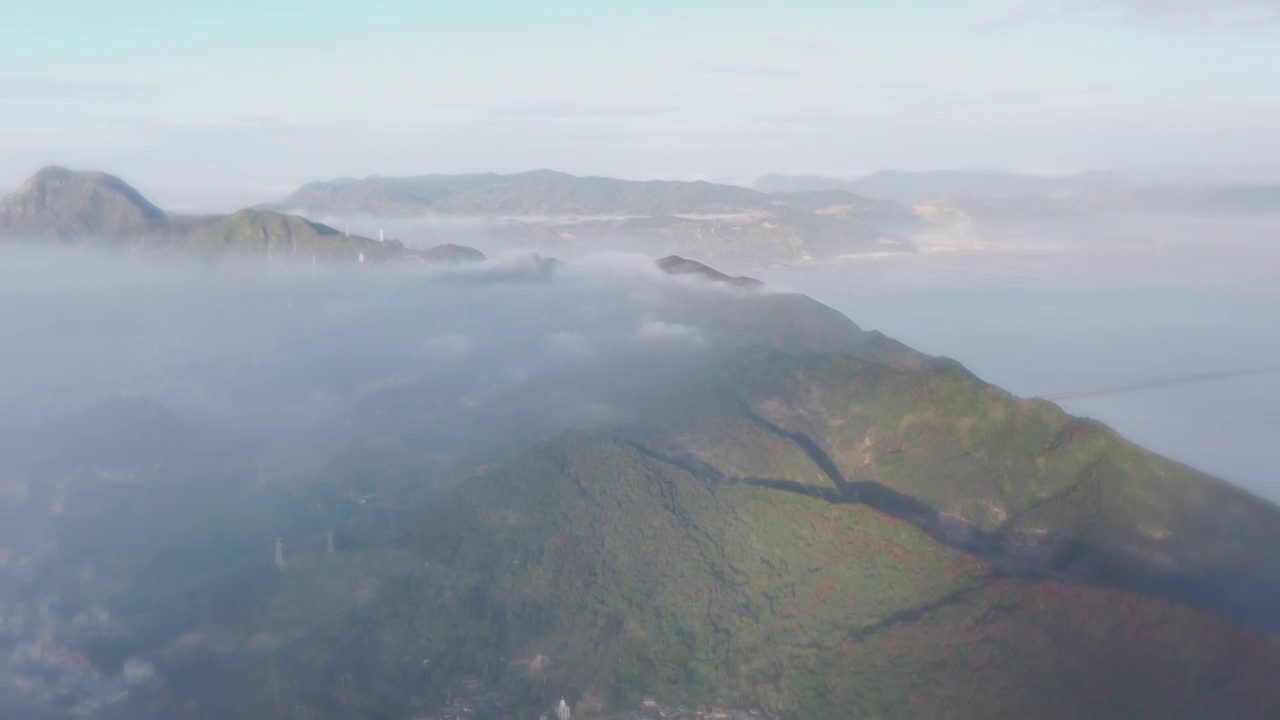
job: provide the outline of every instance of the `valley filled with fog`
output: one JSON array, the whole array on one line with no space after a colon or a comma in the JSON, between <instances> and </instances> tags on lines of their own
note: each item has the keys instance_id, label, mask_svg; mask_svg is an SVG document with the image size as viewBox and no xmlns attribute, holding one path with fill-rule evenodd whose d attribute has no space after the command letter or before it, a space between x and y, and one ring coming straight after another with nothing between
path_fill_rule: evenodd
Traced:
<instances>
[{"instance_id":1,"label":"valley filled with fog","mask_svg":"<svg viewBox=\"0 0 1280 720\"><path fill-rule=\"evenodd\" d=\"M1277 720L1280 710L1280 98L1280 0L975 0L949 3L205 2L0 2L0 272L0 720L835 720L859 718Z\"/></svg>"},{"instance_id":2,"label":"valley filled with fog","mask_svg":"<svg viewBox=\"0 0 1280 720\"><path fill-rule=\"evenodd\" d=\"M957 359L985 379L1024 396L1050 395L1215 373L1273 368L1280 364L1280 291L1274 282L1280 262L1280 220L1273 214L1233 216L1117 213L990 217L909 235L917 252L860 252L838 260L771 264L725 250L715 253L714 264L725 272L744 273L813 296L868 328L880 330L920 350ZM1280 457L1269 449L1270 431L1280 399L1280 372L1063 401L1069 411L1104 421L1140 443L1274 500L1280 500ZM649 243L607 231L593 242L550 236L530 228L563 228L588 219L568 218L325 218L332 224L375 236L380 227L415 246L455 242L498 253L536 250L558 257L583 257L607 247L658 256L673 248L656 237Z\"/></svg>"},{"instance_id":3,"label":"valley filled with fog","mask_svg":"<svg viewBox=\"0 0 1280 720\"><path fill-rule=\"evenodd\" d=\"M0 685L20 701L13 713L52 702L80 716L190 696L213 708L219 685L199 668L298 644L324 615L323 607L269 609L284 590L269 561L276 546L277 572L296 560L302 568L338 554L390 581L420 564L401 566L388 527L430 516L438 493L474 484L492 469L569 432L642 428L680 416L722 378L723 364L736 350L762 342L803 352L850 352L847 322L815 305L796 305L796 291L928 354L955 358L979 376L1024 398L1262 367L1280 356L1274 321L1280 298L1269 277L1278 257L1269 220L1179 220L1128 216L916 235L914 252L854 254L842 260L767 265L724 251L717 267L766 280L764 289L696 265L691 277L658 268L655 249L626 237L596 247L441 235L438 223L405 224L410 248L462 240L485 251L487 260L407 268L291 264L214 268L173 258L157 261L86 248L10 247L0 268L0 365L4 466L0 481L0 645L10 652ZM1273 500L1280 499L1280 462L1268 451L1280 376L1263 374L1063 401L1066 410L1103 421L1137 442Z\"/></svg>"},{"instance_id":4,"label":"valley filled with fog","mask_svg":"<svg viewBox=\"0 0 1280 720\"><path fill-rule=\"evenodd\" d=\"M526 254L414 272L256 268L218 271L176 263L160 264L87 251L8 249L0 266L0 371L6 378L0 400L0 627L0 714L35 712L8 699L63 705L79 716L158 690L152 663L231 650L215 638L184 649L172 634L184 628L257 622L208 594L192 605L191 588L263 588L274 536L286 538L290 558L315 552L338 527L413 512L423 498L563 432L641 423L650 409L695 388L711 362L744 339L715 327L748 292L663 273L648 257L604 254L568 265ZM338 531L338 549L353 549L354 536ZM207 680L170 678L175 684L203 688Z\"/></svg>"}]
</instances>

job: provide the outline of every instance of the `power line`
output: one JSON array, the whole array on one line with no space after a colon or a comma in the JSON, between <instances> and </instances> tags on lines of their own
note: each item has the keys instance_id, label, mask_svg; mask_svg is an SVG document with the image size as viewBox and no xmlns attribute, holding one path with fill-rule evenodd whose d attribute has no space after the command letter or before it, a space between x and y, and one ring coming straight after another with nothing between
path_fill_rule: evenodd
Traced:
<instances>
[{"instance_id":1,"label":"power line","mask_svg":"<svg viewBox=\"0 0 1280 720\"><path fill-rule=\"evenodd\" d=\"M1053 401L1068 400L1158 389L1169 387L1251 376L1256 376L1280 373L1280 365L1258 368L1240 369L1188 375L1143 382L1097 388L1046 394L1039 397Z\"/></svg>"}]
</instances>

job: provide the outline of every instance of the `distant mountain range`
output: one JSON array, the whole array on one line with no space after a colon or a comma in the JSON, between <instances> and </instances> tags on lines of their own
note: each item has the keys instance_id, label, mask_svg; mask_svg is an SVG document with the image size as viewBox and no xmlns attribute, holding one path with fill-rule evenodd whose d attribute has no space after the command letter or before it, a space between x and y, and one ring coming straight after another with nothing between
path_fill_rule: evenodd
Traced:
<instances>
[{"instance_id":1,"label":"distant mountain range","mask_svg":"<svg viewBox=\"0 0 1280 720\"><path fill-rule=\"evenodd\" d=\"M416 251L395 240L385 242L347 234L298 216L249 208L229 215L199 216L170 216L118 177L99 172L78 172L54 165L39 171L14 192L0 200L0 238L11 240L44 241L125 249L136 254L167 255L222 261L241 259L263 259L274 262L372 263L432 263L441 261L482 259L484 255L473 249L451 246Z\"/></svg>"},{"instance_id":2,"label":"distant mountain range","mask_svg":"<svg viewBox=\"0 0 1280 720\"><path fill-rule=\"evenodd\" d=\"M1280 212L1280 185L1244 185L1237 184L1192 186L1174 185L1146 187L1112 195L1091 194L1081 196L1080 205L1086 209L1091 209L1168 214L1197 214L1208 215L1263 214Z\"/></svg>"},{"instance_id":3,"label":"distant mountain range","mask_svg":"<svg viewBox=\"0 0 1280 720\"><path fill-rule=\"evenodd\" d=\"M868 227L914 228L921 218L912 214L911 204L944 200L1026 201L1038 198L1061 210L1173 213L1252 213L1280 211L1280 185L1250 184L1149 185L1113 172L1094 172L1057 176L971 171L882 171L855 180L813 175L765 175L750 188L699 181L633 181L602 177L579 177L547 169L521 173L348 178L306 184L280 202L260 206L264 209L322 216L422 217L426 216L509 217L647 217L752 213L771 216L783 208L855 217Z\"/></svg>"},{"instance_id":4,"label":"distant mountain range","mask_svg":"<svg viewBox=\"0 0 1280 720\"><path fill-rule=\"evenodd\" d=\"M797 263L872 252L909 252L915 249L911 234L937 224L905 203L868 199L849 192L769 194L738 186L698 181L634 181L600 177L580 177L549 170L539 170L526 173L349 178L306 184L281 202L260 206L273 211L294 212L318 219L362 217L435 219L464 217L503 221L487 230L496 241L547 248L573 246L638 248L657 254L695 254L712 260L730 257L757 263Z\"/></svg>"},{"instance_id":5,"label":"distant mountain range","mask_svg":"<svg viewBox=\"0 0 1280 720\"><path fill-rule=\"evenodd\" d=\"M911 209L896 201L875 200L849 192L825 192L844 188L818 187L808 191L765 192L739 186L698 181L634 181L603 177L581 177L549 170L512 174L428 175L408 177L386 177L348 178L306 184L280 202L262 205L262 209L320 215L370 215L382 217L463 216L614 218L778 213L782 209L803 210L831 215L855 213L868 219L910 219Z\"/></svg>"},{"instance_id":6,"label":"distant mountain range","mask_svg":"<svg viewBox=\"0 0 1280 720\"><path fill-rule=\"evenodd\" d=\"M1127 181L1114 174L1097 172L1066 176L1038 176L993 172L949 171L910 172L887 170L854 180L845 180L815 175L793 176L774 174L760 177L753 187L764 192L783 192L843 190L873 197L909 202L919 202L956 197L987 198L1009 198L1030 195L1040 195L1048 197L1064 197L1086 192L1113 191L1126 187Z\"/></svg>"},{"instance_id":7,"label":"distant mountain range","mask_svg":"<svg viewBox=\"0 0 1280 720\"><path fill-rule=\"evenodd\" d=\"M657 181L640 182L601 177L580 177L550 170L540 170L503 176L495 173L401 177L346 178L305 184L281 202L267 206L271 209L342 215L365 214L383 216L435 214L525 216L612 216L729 213L768 209L773 205L758 192L737 186L701 182Z\"/></svg>"},{"instance_id":8,"label":"distant mountain range","mask_svg":"<svg viewBox=\"0 0 1280 720\"><path fill-rule=\"evenodd\" d=\"M465 246L475 242L569 255L576 251L637 250L653 255L694 255L712 262L754 266L805 264L861 255L914 252L939 236L951 241L995 236L1022 223L1113 213L1255 215L1280 212L1280 185L1144 185L1111 173L1092 173L1055 177L967 171L908 172L886 171L853 181L817 176L765 175L752 188L698 181L634 181L540 170L524 173L348 178L306 184L283 200L221 216L168 215L117 176L49 166L0 201L0 237L106 245L144 254L174 254L219 261L257 257L274 262L365 262L374 264L479 259L483 254ZM347 218L383 218L412 225L414 247L447 243L427 252L394 240L384 242L335 230L334 223ZM455 220L466 220L466 231L450 229Z\"/></svg>"},{"instance_id":9,"label":"distant mountain range","mask_svg":"<svg viewBox=\"0 0 1280 720\"><path fill-rule=\"evenodd\" d=\"M946 237L948 241L996 237L1019 224L1118 213L1238 215L1280 212L1280 185L1146 185L1116 173L1092 172L1066 176L1040 176L989 171L881 172L852 181L820 176L767 175L750 188L709 182L634 181L603 177L581 177L545 169L521 173L348 178L308 183L280 202L259 206L265 210L296 213L327 223L346 218L383 218L423 224L425 235L459 219L475 221L469 229L498 244L567 253L577 249L625 248L655 255L680 254L756 266L801 264L869 254L913 252L928 245L930 238Z\"/></svg>"},{"instance_id":10,"label":"distant mountain range","mask_svg":"<svg viewBox=\"0 0 1280 720\"><path fill-rule=\"evenodd\" d=\"M753 188L768 193L846 191L869 197L911 203L938 201L1016 201L1024 207L1038 199L1041 209L1063 212L1137 212L1159 214L1254 214L1280 212L1280 184L1248 184L1148 185L1114 173L1094 172L1061 176L1038 176L994 172L944 171L911 172L882 171L862 178L850 180L814 175L766 175L756 181Z\"/></svg>"}]
</instances>

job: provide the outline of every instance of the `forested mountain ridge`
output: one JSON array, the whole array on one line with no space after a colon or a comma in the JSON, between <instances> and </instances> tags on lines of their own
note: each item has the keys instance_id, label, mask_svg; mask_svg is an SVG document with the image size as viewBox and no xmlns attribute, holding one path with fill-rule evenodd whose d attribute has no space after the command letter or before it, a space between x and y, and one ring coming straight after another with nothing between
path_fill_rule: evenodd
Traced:
<instances>
[{"instance_id":1,"label":"forested mountain ridge","mask_svg":"<svg viewBox=\"0 0 1280 720\"><path fill-rule=\"evenodd\" d=\"M7 643L21 649L0 679L51 707L78 707L90 717L430 717L449 701L535 718L565 696L577 717L610 717L651 695L676 704L757 707L788 717L1268 717L1280 708L1274 674L1280 667L1280 509L1218 480L1144 451L1103 426L987 384L954 361L919 353L801 294L779 291L680 256L642 267L592 268L539 261L527 272L491 261L427 276L412 273L299 282L275 295L230 293L248 315L278 317L270 344L179 365L156 392L11 417L0 544L12 559L0 572L15 601L0 608ZM214 316L195 335L236 325Z\"/></svg>"}]
</instances>

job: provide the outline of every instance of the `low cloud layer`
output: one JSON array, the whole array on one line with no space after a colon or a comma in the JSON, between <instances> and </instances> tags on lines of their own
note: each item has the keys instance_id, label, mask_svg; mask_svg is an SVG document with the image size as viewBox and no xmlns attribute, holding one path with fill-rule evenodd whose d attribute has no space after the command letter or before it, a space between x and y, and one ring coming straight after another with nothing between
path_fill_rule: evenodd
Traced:
<instances>
[{"instance_id":1,"label":"low cloud layer","mask_svg":"<svg viewBox=\"0 0 1280 720\"><path fill-rule=\"evenodd\" d=\"M634 336L636 340L646 343L655 343L668 342L687 343L694 346L702 346L707 344L702 332L697 328L684 324L664 321L654 316L647 316L637 328Z\"/></svg>"},{"instance_id":2,"label":"low cloud layer","mask_svg":"<svg viewBox=\"0 0 1280 720\"><path fill-rule=\"evenodd\" d=\"M155 96L155 90L146 86L124 83L115 83L80 81L68 79L26 76L0 76L0 100L7 99L29 100L36 99L48 100L53 99L83 99L120 102L145 100Z\"/></svg>"},{"instance_id":3,"label":"low cloud layer","mask_svg":"<svg viewBox=\"0 0 1280 720\"><path fill-rule=\"evenodd\" d=\"M521 255L435 271L328 274L303 271L204 272L76 252L20 251L9 247L0 258L0 455L0 659L0 687L25 687L31 698L68 698L90 709L126 692L148 666L127 654L152 647L136 635L110 580L123 577L146 593L204 578L200 563L238 554L250 566L282 536L291 553L320 541L352 512L402 512L437 488L473 476L540 441L571 431L643 423L656 406L686 396L706 380L704 369L737 340L716 328L707 311L742 299L694 278L666 276L646 256L602 255L563 265ZM81 673L83 647L116 647L118 671ZM188 560L179 565L136 561L138 549L178 553ZM46 613L54 577L68 576L56 583L58 612Z\"/></svg>"},{"instance_id":4,"label":"low cloud layer","mask_svg":"<svg viewBox=\"0 0 1280 720\"><path fill-rule=\"evenodd\" d=\"M466 446L473 432L478 455L495 436L519 445L572 428L639 416L655 387L670 387L710 358L715 331L688 319L690 309L734 299L720 287L660 273L649 259L626 255L601 256L562 266L519 255L432 274L360 276L213 275L152 268L140 264L39 253L10 256L0 274L0 333L10 351L0 360L0 373L9 378L0 397L0 413L8 426L32 426L118 397L145 398L184 418L222 428L270 454L279 443L295 446L338 432L409 434L442 450ZM403 413L391 418L385 409L395 396L403 399Z\"/></svg>"}]
</instances>

